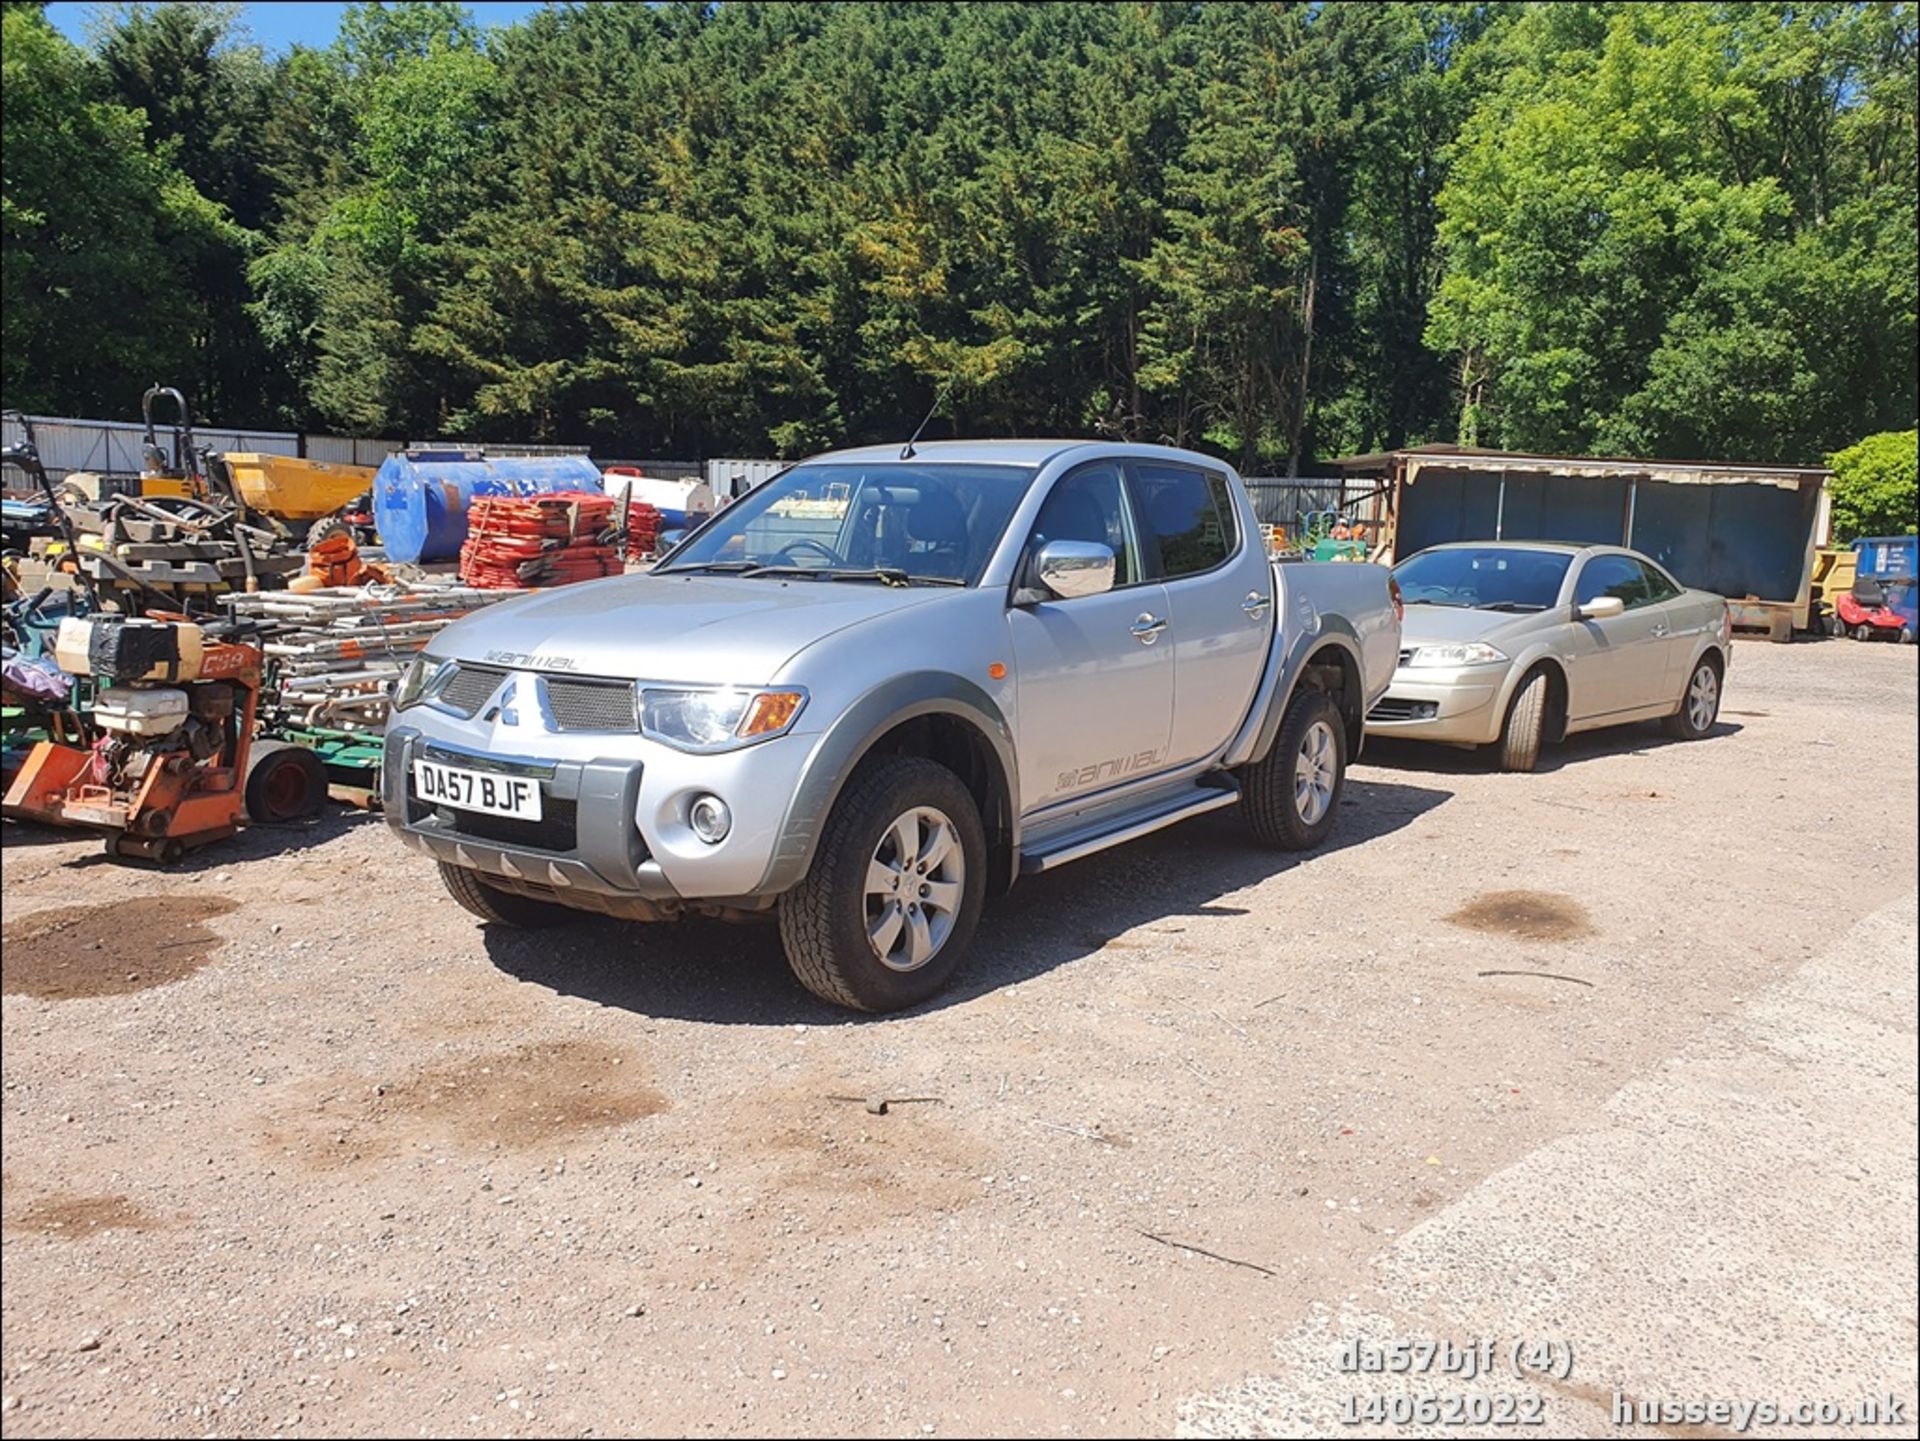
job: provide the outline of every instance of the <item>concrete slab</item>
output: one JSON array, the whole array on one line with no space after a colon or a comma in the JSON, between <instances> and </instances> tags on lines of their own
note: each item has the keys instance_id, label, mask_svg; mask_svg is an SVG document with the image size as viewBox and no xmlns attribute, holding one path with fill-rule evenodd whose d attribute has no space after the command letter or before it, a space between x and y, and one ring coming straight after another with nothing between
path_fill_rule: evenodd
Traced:
<instances>
[{"instance_id":1,"label":"concrete slab","mask_svg":"<svg viewBox=\"0 0 1920 1441\"><path fill-rule=\"evenodd\" d=\"M1182 1403L1177 1432L1185 1436L1514 1435L1515 1425L1471 1424L1479 1399L1511 1394L1554 1435L1832 1435L1841 1425L1792 1425L1738 1416L1641 1423L1637 1404L1721 1400L1781 1404L1900 1399L1905 1421L1846 1429L1881 1436L1916 1435L1916 960L1920 939L1913 894L1864 918L1829 950L1701 1032L1696 1043L1610 1098L1608 1127L1558 1139L1497 1173L1376 1257L1377 1286L1320 1311L1277 1341L1275 1371ZM1380 1345L1397 1339L1492 1343L1506 1366L1515 1341L1571 1348L1566 1376L1363 1375L1341 1370L1338 1357L1356 1339ZM1423 1392L1456 1402L1467 1424L1354 1422L1348 1397L1398 1396L1403 1411ZM1635 1409L1632 1423L1615 1425L1616 1397Z\"/></svg>"}]
</instances>

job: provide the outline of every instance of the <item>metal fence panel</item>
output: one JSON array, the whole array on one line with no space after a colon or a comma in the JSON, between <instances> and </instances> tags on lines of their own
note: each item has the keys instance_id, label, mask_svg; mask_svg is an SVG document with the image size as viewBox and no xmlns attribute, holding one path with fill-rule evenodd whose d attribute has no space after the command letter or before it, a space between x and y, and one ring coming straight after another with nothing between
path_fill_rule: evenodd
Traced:
<instances>
[{"instance_id":1,"label":"metal fence panel","mask_svg":"<svg viewBox=\"0 0 1920 1441\"><path fill-rule=\"evenodd\" d=\"M1293 526L1304 516L1313 512L1339 508L1346 500L1346 482L1341 478L1308 477L1300 478L1248 477L1244 481L1261 524Z\"/></svg>"},{"instance_id":2,"label":"metal fence panel","mask_svg":"<svg viewBox=\"0 0 1920 1441\"><path fill-rule=\"evenodd\" d=\"M29 428L44 465L52 478L59 479L74 471L90 471L108 474L138 474L143 468L141 449L145 430L141 423L31 415L24 418L8 413L4 418L4 444L26 441ZM195 427L196 441L218 451L245 451L297 455L300 437L292 433L210 427ZM171 432L160 426L157 433L165 439Z\"/></svg>"},{"instance_id":3,"label":"metal fence panel","mask_svg":"<svg viewBox=\"0 0 1920 1441\"><path fill-rule=\"evenodd\" d=\"M317 461L332 464L359 464L356 458L357 442L352 438L310 434L301 436L307 458Z\"/></svg>"},{"instance_id":4,"label":"metal fence panel","mask_svg":"<svg viewBox=\"0 0 1920 1441\"><path fill-rule=\"evenodd\" d=\"M591 454L587 446L581 445L559 445L504 443L453 439L436 439L431 441L409 442L411 448L458 450L484 450L489 457L559 457ZM380 442L389 450L397 450L403 447L397 442Z\"/></svg>"},{"instance_id":5,"label":"metal fence panel","mask_svg":"<svg viewBox=\"0 0 1920 1441\"><path fill-rule=\"evenodd\" d=\"M143 469L141 447L145 430L142 423L33 415L26 418L49 475L57 481L76 469L133 477ZM378 468L391 452L406 448L406 442L384 439L268 431L199 424L195 429L196 441L217 452L234 451L303 456L318 461ZM760 459L640 459L596 461L599 465L632 464L651 477L676 480L707 480L720 498L732 494L732 478L743 477L746 485L758 485L785 467L786 462ZM590 454L586 446L435 440L414 444L441 449L483 449L492 457L540 457ZM4 415L4 444L26 441L28 425L10 411ZM9 468L5 484L17 487L25 482Z\"/></svg>"},{"instance_id":6,"label":"metal fence panel","mask_svg":"<svg viewBox=\"0 0 1920 1441\"><path fill-rule=\"evenodd\" d=\"M617 466L636 468L649 478L679 481L703 479L703 467L700 461L680 459L644 459L596 458L596 463L604 470Z\"/></svg>"},{"instance_id":7,"label":"metal fence panel","mask_svg":"<svg viewBox=\"0 0 1920 1441\"><path fill-rule=\"evenodd\" d=\"M194 434L198 443L207 446L216 452L262 453L295 456L300 453L301 437L294 433L258 431L195 426Z\"/></svg>"},{"instance_id":8,"label":"metal fence panel","mask_svg":"<svg viewBox=\"0 0 1920 1441\"><path fill-rule=\"evenodd\" d=\"M776 460L744 458L718 458L705 461L705 480L717 498L731 497L756 487L788 467L790 462Z\"/></svg>"}]
</instances>

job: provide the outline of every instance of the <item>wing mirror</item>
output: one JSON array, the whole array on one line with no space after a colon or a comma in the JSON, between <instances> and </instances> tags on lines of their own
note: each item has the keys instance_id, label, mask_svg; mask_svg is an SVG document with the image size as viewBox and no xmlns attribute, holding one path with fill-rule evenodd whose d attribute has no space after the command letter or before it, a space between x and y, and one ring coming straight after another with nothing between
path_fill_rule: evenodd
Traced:
<instances>
[{"instance_id":1,"label":"wing mirror","mask_svg":"<svg viewBox=\"0 0 1920 1441\"><path fill-rule=\"evenodd\" d=\"M1065 540L1045 542L1035 556L1034 573L1042 586L1056 597L1070 599L1100 594L1113 589L1116 561L1114 549L1104 544Z\"/></svg>"},{"instance_id":2,"label":"wing mirror","mask_svg":"<svg viewBox=\"0 0 1920 1441\"><path fill-rule=\"evenodd\" d=\"M1616 596L1601 596L1576 606L1576 615L1581 620L1599 620L1622 615L1626 607L1624 600Z\"/></svg>"}]
</instances>

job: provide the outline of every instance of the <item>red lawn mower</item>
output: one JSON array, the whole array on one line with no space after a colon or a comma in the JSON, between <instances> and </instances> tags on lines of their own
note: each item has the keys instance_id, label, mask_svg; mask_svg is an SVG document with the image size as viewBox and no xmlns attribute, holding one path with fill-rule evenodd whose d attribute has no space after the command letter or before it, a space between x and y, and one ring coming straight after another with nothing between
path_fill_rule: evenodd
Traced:
<instances>
[{"instance_id":1,"label":"red lawn mower","mask_svg":"<svg viewBox=\"0 0 1920 1441\"><path fill-rule=\"evenodd\" d=\"M1915 642L1916 624L1915 582L1911 579L1879 579L1860 576L1850 591L1843 591L1835 597L1833 605L1835 618L1846 634L1857 640L1892 640L1910 644Z\"/></svg>"}]
</instances>

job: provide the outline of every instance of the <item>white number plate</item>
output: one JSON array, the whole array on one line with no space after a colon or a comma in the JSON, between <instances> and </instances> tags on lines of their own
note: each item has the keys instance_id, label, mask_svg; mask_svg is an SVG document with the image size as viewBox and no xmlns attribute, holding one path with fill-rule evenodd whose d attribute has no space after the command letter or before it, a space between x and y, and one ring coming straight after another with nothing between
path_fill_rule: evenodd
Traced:
<instances>
[{"instance_id":1,"label":"white number plate","mask_svg":"<svg viewBox=\"0 0 1920 1441\"><path fill-rule=\"evenodd\" d=\"M524 820L539 821L542 817L542 800L539 782L533 778L492 774L452 767L425 760L415 760L416 792L421 799L458 808Z\"/></svg>"}]
</instances>

